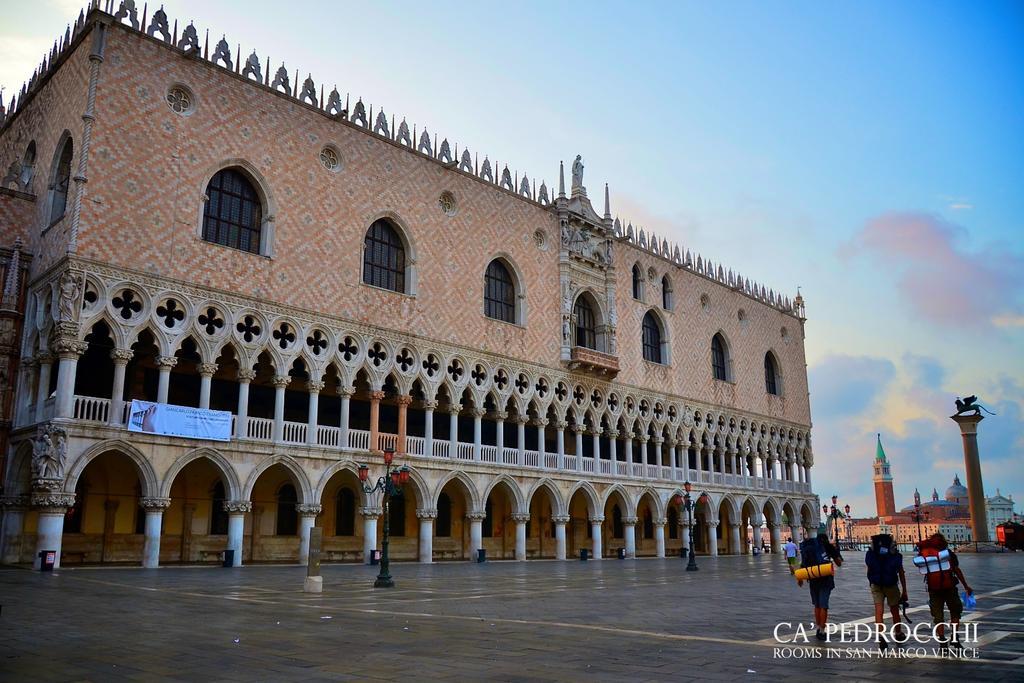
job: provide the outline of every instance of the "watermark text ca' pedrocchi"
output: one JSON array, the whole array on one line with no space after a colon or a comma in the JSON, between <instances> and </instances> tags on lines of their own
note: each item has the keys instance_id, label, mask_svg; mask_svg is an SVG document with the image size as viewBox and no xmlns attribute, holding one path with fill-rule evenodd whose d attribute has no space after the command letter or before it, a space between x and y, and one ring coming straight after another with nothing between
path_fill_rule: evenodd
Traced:
<instances>
[{"instance_id":1,"label":"watermark text ca' pedrocchi","mask_svg":"<svg viewBox=\"0 0 1024 683\"><path fill-rule=\"evenodd\" d=\"M825 629L826 641L829 645L866 645L878 643L880 636L893 644L922 645L934 645L942 634L952 643L962 648L976 645L978 641L978 624L973 622L933 624L925 622L921 622L912 626L905 624L893 625L873 623L827 624ZM781 644L801 645L810 643L816 632L817 627L812 623L779 622L775 627L773 633L775 641Z\"/></svg>"}]
</instances>

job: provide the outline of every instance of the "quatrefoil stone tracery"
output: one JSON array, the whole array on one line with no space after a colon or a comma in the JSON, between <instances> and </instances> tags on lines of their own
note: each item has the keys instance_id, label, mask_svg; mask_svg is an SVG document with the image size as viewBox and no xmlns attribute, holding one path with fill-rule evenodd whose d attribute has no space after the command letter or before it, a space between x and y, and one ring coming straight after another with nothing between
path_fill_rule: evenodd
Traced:
<instances>
[{"instance_id":1,"label":"quatrefoil stone tracery","mask_svg":"<svg viewBox=\"0 0 1024 683\"><path fill-rule=\"evenodd\" d=\"M177 300L173 299L169 299L156 308L156 313L165 327L169 329L175 329L185 318L185 312Z\"/></svg>"},{"instance_id":2,"label":"quatrefoil stone tracery","mask_svg":"<svg viewBox=\"0 0 1024 683\"><path fill-rule=\"evenodd\" d=\"M212 336L218 333L218 331L224 327L224 321L223 317L215 307L207 307L205 311L198 316L197 322L207 335Z\"/></svg>"},{"instance_id":3,"label":"quatrefoil stone tracery","mask_svg":"<svg viewBox=\"0 0 1024 683\"><path fill-rule=\"evenodd\" d=\"M127 289L122 291L119 295L114 297L111 302L121 318L125 320L130 320L143 310L143 305L134 291Z\"/></svg>"},{"instance_id":4,"label":"quatrefoil stone tracery","mask_svg":"<svg viewBox=\"0 0 1024 683\"><path fill-rule=\"evenodd\" d=\"M324 334L321 330L313 330L311 334L307 337L306 342L307 346L313 354L318 356L327 348L328 344L327 340Z\"/></svg>"},{"instance_id":5,"label":"quatrefoil stone tracery","mask_svg":"<svg viewBox=\"0 0 1024 683\"><path fill-rule=\"evenodd\" d=\"M273 331L272 336L282 350L285 350L289 348L294 344L296 337L291 325L288 323L281 323L277 329Z\"/></svg>"},{"instance_id":6,"label":"quatrefoil stone tracery","mask_svg":"<svg viewBox=\"0 0 1024 683\"><path fill-rule=\"evenodd\" d=\"M254 317L248 315L236 324L236 329L246 343L251 343L259 338L262 333L262 329Z\"/></svg>"}]
</instances>

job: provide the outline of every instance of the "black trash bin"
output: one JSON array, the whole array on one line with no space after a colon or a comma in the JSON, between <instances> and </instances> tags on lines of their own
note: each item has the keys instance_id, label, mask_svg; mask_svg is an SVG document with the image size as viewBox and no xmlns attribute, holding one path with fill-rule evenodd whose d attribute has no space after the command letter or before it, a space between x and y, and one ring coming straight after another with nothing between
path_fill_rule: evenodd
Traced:
<instances>
[{"instance_id":1,"label":"black trash bin","mask_svg":"<svg viewBox=\"0 0 1024 683\"><path fill-rule=\"evenodd\" d=\"M589 550L586 548L581 548L580 551L580 560L583 561L587 561L589 557Z\"/></svg>"},{"instance_id":2,"label":"black trash bin","mask_svg":"<svg viewBox=\"0 0 1024 683\"><path fill-rule=\"evenodd\" d=\"M379 565L381 556L381 551L377 549L371 550L370 563L372 565Z\"/></svg>"},{"instance_id":3,"label":"black trash bin","mask_svg":"<svg viewBox=\"0 0 1024 683\"><path fill-rule=\"evenodd\" d=\"M39 553L40 563L40 571L53 571L56 560L56 551L52 550L44 550Z\"/></svg>"},{"instance_id":4,"label":"black trash bin","mask_svg":"<svg viewBox=\"0 0 1024 683\"><path fill-rule=\"evenodd\" d=\"M223 551L223 557L222 568L229 568L233 567L234 549L227 549Z\"/></svg>"},{"instance_id":5,"label":"black trash bin","mask_svg":"<svg viewBox=\"0 0 1024 683\"><path fill-rule=\"evenodd\" d=\"M477 551L477 560L476 558L477 563L484 563L486 560L486 548L478 548Z\"/></svg>"},{"instance_id":6,"label":"black trash bin","mask_svg":"<svg viewBox=\"0 0 1024 683\"><path fill-rule=\"evenodd\" d=\"M618 559L623 560L626 558L626 549L622 547L621 547L617 549L617 555Z\"/></svg>"}]
</instances>

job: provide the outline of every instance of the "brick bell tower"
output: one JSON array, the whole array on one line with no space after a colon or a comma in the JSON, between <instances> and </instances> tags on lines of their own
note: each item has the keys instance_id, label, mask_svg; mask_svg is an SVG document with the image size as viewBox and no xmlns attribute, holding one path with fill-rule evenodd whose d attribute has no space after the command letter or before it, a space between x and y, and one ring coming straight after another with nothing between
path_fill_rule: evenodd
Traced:
<instances>
[{"instance_id":1,"label":"brick bell tower","mask_svg":"<svg viewBox=\"0 0 1024 683\"><path fill-rule=\"evenodd\" d=\"M881 443L879 433L876 450L876 456L873 464L874 472L873 477L878 517L880 524L884 519L896 514L890 465Z\"/></svg>"}]
</instances>

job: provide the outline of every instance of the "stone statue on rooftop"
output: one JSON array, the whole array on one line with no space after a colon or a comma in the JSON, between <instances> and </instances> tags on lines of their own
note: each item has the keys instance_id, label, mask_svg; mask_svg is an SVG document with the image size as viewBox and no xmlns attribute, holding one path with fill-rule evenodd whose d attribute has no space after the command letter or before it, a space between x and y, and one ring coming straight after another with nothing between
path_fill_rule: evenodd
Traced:
<instances>
[{"instance_id":1,"label":"stone statue on rooftop","mask_svg":"<svg viewBox=\"0 0 1024 683\"><path fill-rule=\"evenodd\" d=\"M572 190L583 189L583 178L584 166L581 155L577 155L572 167Z\"/></svg>"}]
</instances>

